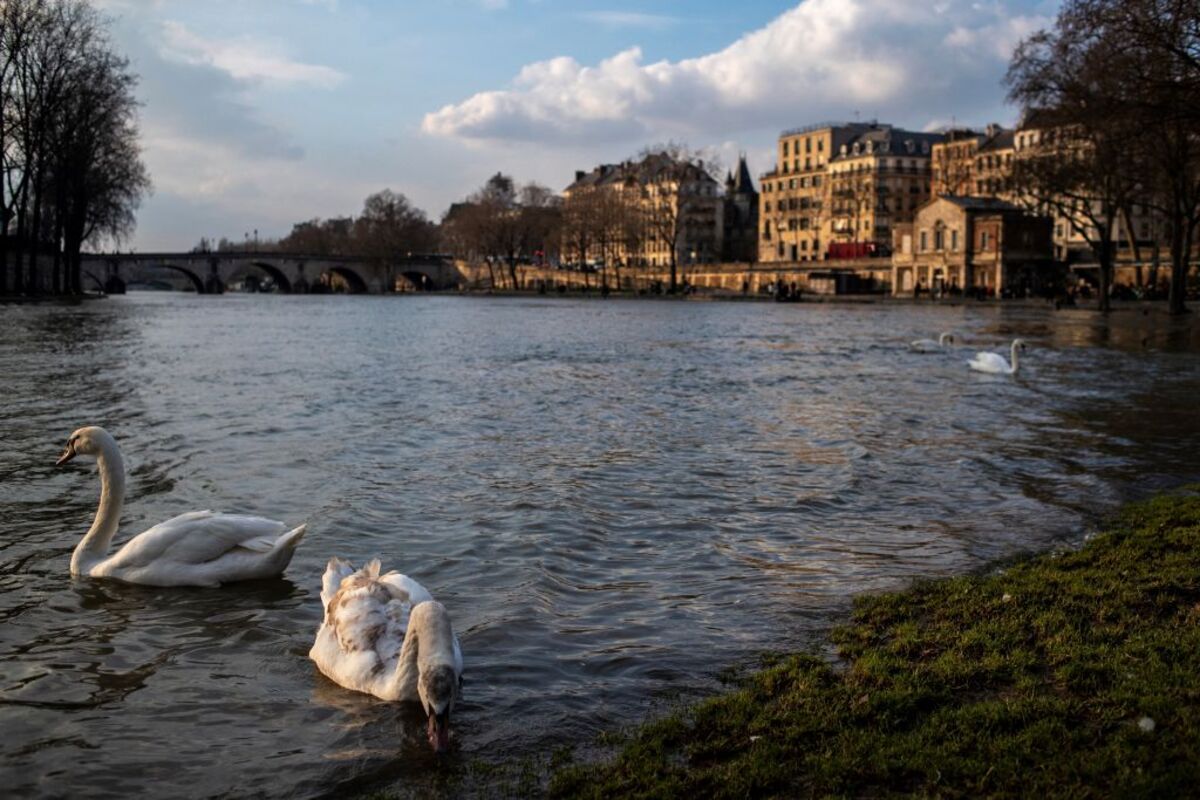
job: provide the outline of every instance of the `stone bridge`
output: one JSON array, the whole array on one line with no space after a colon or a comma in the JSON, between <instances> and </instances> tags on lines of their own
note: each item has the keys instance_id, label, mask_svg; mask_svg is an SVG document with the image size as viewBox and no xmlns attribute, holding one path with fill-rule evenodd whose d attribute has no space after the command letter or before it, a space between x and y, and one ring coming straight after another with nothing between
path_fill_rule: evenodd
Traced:
<instances>
[{"instance_id":1,"label":"stone bridge","mask_svg":"<svg viewBox=\"0 0 1200 800\"><path fill-rule=\"evenodd\" d=\"M454 289L462 284L462 277L452 258L438 255L412 255L385 262L376 262L359 258L267 252L190 252L186 253L140 253L84 254L82 260L83 278L109 293L123 293L129 283L157 284L167 288L181 287L203 294L220 294L232 285L269 287L281 293L323 293L327 292L370 293Z\"/></svg>"}]
</instances>

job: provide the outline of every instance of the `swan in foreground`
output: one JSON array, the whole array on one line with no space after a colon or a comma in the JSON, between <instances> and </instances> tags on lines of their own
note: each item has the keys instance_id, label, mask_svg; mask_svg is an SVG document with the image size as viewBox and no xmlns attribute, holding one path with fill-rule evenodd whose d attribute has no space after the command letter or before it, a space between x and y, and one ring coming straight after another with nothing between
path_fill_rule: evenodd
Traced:
<instances>
[{"instance_id":1,"label":"swan in foreground","mask_svg":"<svg viewBox=\"0 0 1200 800\"><path fill-rule=\"evenodd\" d=\"M389 701L420 701L427 715L427 737L436 752L445 752L449 743L449 721L463 669L462 654L447 611L416 581L395 571L380 575L380 560L373 560L357 571L350 563L336 557L330 560L323 577L321 596L325 614L309 655L324 675L341 686Z\"/></svg>"},{"instance_id":2,"label":"swan in foreground","mask_svg":"<svg viewBox=\"0 0 1200 800\"><path fill-rule=\"evenodd\" d=\"M101 480L101 500L92 525L74 550L70 566L71 574L157 586L214 586L233 581L277 577L284 571L305 531L305 524L288 531L284 523L259 517L198 511L178 515L135 536L110 557L107 552L117 530L125 492L125 470L121 452L114 438L102 428L93 426L74 431L56 464L60 466L79 456L94 456L97 462Z\"/></svg>"},{"instance_id":3,"label":"swan in foreground","mask_svg":"<svg viewBox=\"0 0 1200 800\"><path fill-rule=\"evenodd\" d=\"M968 364L972 369L986 373L1015 375L1019 369L1018 352L1026 349L1026 343L1020 339L1015 339L1011 346L1011 366L1001 355L990 352L981 352L976 354Z\"/></svg>"},{"instance_id":4,"label":"swan in foreground","mask_svg":"<svg viewBox=\"0 0 1200 800\"><path fill-rule=\"evenodd\" d=\"M954 344L956 340L954 335L948 332L944 332L939 335L938 340L927 339L920 339L910 342L909 348L916 352L926 353L937 352L948 344Z\"/></svg>"}]
</instances>

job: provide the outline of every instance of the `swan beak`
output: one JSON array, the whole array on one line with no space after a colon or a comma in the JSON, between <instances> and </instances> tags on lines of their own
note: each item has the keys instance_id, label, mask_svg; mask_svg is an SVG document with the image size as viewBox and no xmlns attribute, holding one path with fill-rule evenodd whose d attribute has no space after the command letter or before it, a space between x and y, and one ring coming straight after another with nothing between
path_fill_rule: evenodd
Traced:
<instances>
[{"instance_id":1,"label":"swan beak","mask_svg":"<svg viewBox=\"0 0 1200 800\"><path fill-rule=\"evenodd\" d=\"M429 715L427 731L428 739L435 752L439 754L445 753L449 748L449 708L442 712Z\"/></svg>"},{"instance_id":2,"label":"swan beak","mask_svg":"<svg viewBox=\"0 0 1200 800\"><path fill-rule=\"evenodd\" d=\"M63 452L55 463L56 466L61 466L69 462L76 456L76 452L72 443L68 443Z\"/></svg>"}]
</instances>

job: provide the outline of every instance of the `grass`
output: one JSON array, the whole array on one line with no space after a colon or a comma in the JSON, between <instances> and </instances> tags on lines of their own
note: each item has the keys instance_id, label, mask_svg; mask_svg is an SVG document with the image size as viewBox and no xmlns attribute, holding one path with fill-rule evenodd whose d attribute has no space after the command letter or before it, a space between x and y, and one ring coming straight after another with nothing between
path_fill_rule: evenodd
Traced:
<instances>
[{"instance_id":1,"label":"grass","mask_svg":"<svg viewBox=\"0 0 1200 800\"><path fill-rule=\"evenodd\" d=\"M1185 493L1129 506L1079 551L1035 557L994 573L918 583L907 590L858 599L850 622L832 634L843 660L839 666L809 655L792 655L743 680L734 690L649 723L634 732L609 761L559 767L550 775L549 794L560 797L938 796L943 797L1179 797L1200 795L1200 497L1193 486Z\"/></svg>"}]
</instances>

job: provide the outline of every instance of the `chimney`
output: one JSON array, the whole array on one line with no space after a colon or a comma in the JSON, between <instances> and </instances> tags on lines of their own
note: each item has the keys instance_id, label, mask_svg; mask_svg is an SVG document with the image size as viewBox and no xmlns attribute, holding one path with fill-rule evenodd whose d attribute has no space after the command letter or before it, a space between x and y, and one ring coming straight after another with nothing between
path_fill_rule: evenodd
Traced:
<instances>
[{"instance_id":1,"label":"chimney","mask_svg":"<svg viewBox=\"0 0 1200 800\"><path fill-rule=\"evenodd\" d=\"M581 170L577 170L575 173L575 181L578 182L583 180L585 176L585 172Z\"/></svg>"},{"instance_id":2,"label":"chimney","mask_svg":"<svg viewBox=\"0 0 1200 800\"><path fill-rule=\"evenodd\" d=\"M999 133L1000 127L997 123L989 123L986 127L986 131L988 138L993 138Z\"/></svg>"}]
</instances>

